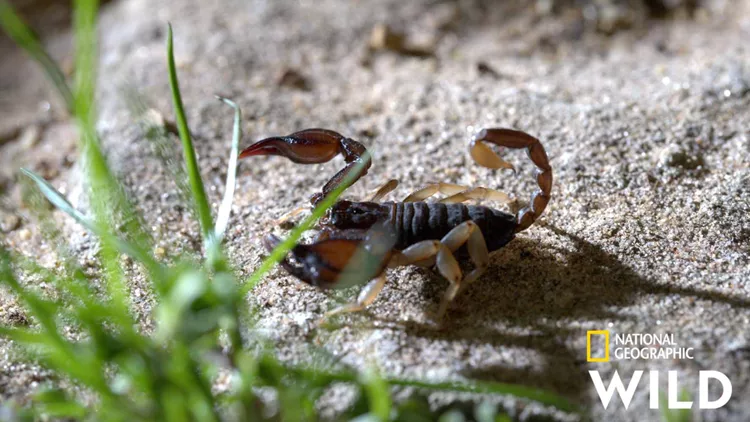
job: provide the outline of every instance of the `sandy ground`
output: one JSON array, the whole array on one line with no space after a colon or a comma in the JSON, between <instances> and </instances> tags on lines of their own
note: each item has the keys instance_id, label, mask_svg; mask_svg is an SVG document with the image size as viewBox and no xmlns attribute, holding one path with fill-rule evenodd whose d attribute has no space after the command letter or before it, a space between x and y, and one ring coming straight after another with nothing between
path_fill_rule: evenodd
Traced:
<instances>
[{"instance_id":1,"label":"sandy ground","mask_svg":"<svg viewBox=\"0 0 750 422\"><path fill-rule=\"evenodd\" d=\"M364 142L375 156L370 174L350 190L354 197L392 177L402 181L393 198L398 200L430 180L499 188L526 200L532 189L531 166L522 153L508 155L520 170L518 178L473 166L465 150L469 137L482 127L511 126L538 136L546 147L555 174L554 196L542 220L492 257L489 271L453 303L445 330L435 331L428 321L448 283L428 271L410 267L391 271L388 284L368 313L341 319L330 329L316 329L316 320L334 303L324 294L275 269L247 300L262 307L260 326L285 360L306 361L312 341L351 365L376 364L386 373L440 380L473 378L518 383L552 390L584 405L593 420L657 420L659 412L649 409L645 376L628 411L618 400L604 411L587 372L598 369L607 381L615 370L628 380L634 370L677 370L681 387L697 400L698 370L720 370L729 376L735 391L724 409L695 412L699 421L744 421L750 419L750 92L750 2L712 2L691 17L678 16L662 21L641 21L607 36L576 15L563 11L547 16L503 2L297 1L182 1L158 4L144 0L122 0L104 7L101 29L100 130L115 168L121 174L168 256L195 249L197 228L171 177L141 135L123 99L123 89L137 89L163 116L172 117L165 65L165 22L172 21L184 100L212 202L220 199L231 130L231 111L213 99L214 92L231 97L245 109L244 146L259 138L311 127L328 127ZM6 193L2 209L3 241L52 265L55 259L38 226L24 218L15 220L20 194L13 177L20 164L37 169L84 208L75 157L75 134L32 65L3 39L3 98L2 186ZM280 158L243 161L228 242L233 260L244 275L254 271L264 254L260 241L280 215L306 201L344 163L340 158L322 166L300 167ZM605 329L612 333L672 333L678 347L694 347L693 360L614 360L608 363L586 363L586 330ZM6 341L0 341L0 398L23 400L50 375L32 366L16 363ZM427 57L366 50L372 28L383 23L404 31L410 44L435 47ZM83 231L57 215L82 261L90 259L96 246ZM515 418L528 419L538 414L565 420L575 417L509 400L501 400ZM134 280L133 301L144 318L153 306L142 280ZM23 315L12 298L0 297L2 322L16 324ZM64 32L47 36L58 58L70 57ZM305 84L278 84L281 73L299 72ZM341 401L335 391L322 406L332 409ZM460 398L435 394L434 402L451 402Z\"/></svg>"}]
</instances>

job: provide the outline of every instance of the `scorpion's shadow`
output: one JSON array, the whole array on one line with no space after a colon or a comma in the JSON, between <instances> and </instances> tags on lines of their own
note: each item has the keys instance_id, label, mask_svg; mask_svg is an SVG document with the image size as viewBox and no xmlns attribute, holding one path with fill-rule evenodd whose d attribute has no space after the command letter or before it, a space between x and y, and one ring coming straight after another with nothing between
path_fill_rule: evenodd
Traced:
<instances>
[{"instance_id":1,"label":"scorpion's shadow","mask_svg":"<svg viewBox=\"0 0 750 422\"><path fill-rule=\"evenodd\" d=\"M563 250L545 251L535 242L522 237L515 240L495 256L488 272L459 297L447 317L449 324L448 328L438 331L420 324L406 323L405 328L410 335L445 340L454 340L471 345L489 345L496 350L512 347L535 350L543 356L544 362L541 370L519 369L500 364L494 364L464 371L469 378L518 383L552 390L576 400L581 399L590 384L587 372L585 350L571 346L569 339L585 335L583 325L588 329L604 329L606 323L625 319L625 314L612 311L637 304L637 298L649 295L674 295L725 303L735 307L750 308L750 300L717 293L659 283L640 275L600 247L555 226L545 225L543 230L549 230L569 243ZM423 283L424 295L437 303L446 283ZM534 334L515 334L519 328ZM571 323L577 328L564 328Z\"/></svg>"}]
</instances>

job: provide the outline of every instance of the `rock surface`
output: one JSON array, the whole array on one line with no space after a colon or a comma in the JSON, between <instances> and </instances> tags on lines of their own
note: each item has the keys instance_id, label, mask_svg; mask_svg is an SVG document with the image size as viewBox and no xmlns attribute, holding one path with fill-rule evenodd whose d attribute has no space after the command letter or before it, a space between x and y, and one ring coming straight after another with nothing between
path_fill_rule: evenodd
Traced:
<instances>
[{"instance_id":1,"label":"rock surface","mask_svg":"<svg viewBox=\"0 0 750 422\"><path fill-rule=\"evenodd\" d=\"M385 373L441 380L473 378L525 384L555 391L589 408L593 420L657 420L660 412L649 409L645 379L627 412L618 399L604 411L587 372L598 369L607 381L616 369L627 380L635 370L678 370L680 385L697 399L699 369L719 370L731 377L733 399L723 409L699 412L703 421L750 421L750 128L750 1L708 2L691 16L646 21L609 35L594 32L584 21L563 13L543 16L512 2L402 2L183 0L163 4L141 0L121 0L106 5L101 16L100 130L115 169L121 174L167 255L195 249L197 228L173 180L136 127L122 92L137 89L168 121L172 115L165 63L165 23L172 22L183 97L211 201L219 202L231 134L231 111L212 98L215 92L234 99L245 110L244 146L262 137L313 127L331 128L365 143L375 156L372 170L350 192L355 197L394 177L402 183L391 198L400 199L429 180L503 189L525 200L533 189L530 165L523 154L507 154L520 170L519 178L478 168L469 159L465 143L480 127L511 126L538 136L545 146L555 173L554 197L541 220L492 257L489 271L454 302L444 331L433 330L429 318L448 283L432 273L412 267L392 270L386 287L368 313L339 319L334 328L316 330L316 320L333 304L322 292L301 283L275 269L247 300L262 307L260 326L285 360L306 361L311 341L354 365L377 364ZM261 239L280 215L302 204L343 164L341 160L315 167L301 167L280 158L243 161L228 239L232 259L244 275L254 271L264 254ZM8 215L20 201L12 170L20 165L57 170L48 176L83 207L77 169L71 166L76 137L68 125L41 115L53 104L39 74L32 71L5 92L25 99L16 109L18 140L26 127L45 122L31 147L12 140L0 146ZM608 364L586 362L586 330L609 330L611 334L672 333L678 346L695 348L693 360L614 360ZM48 373L15 362L6 341L0 341L0 397L23 400ZM5 243L44 258L52 252L32 223L2 216ZM430 54L414 55L368 49L372 30L387 24L413 45L430 46ZM510 413L523 420L542 413L563 421L576 417L503 399ZM92 254L93 239L58 215L82 260ZM15 301L0 295L1 322L26 320ZM152 307L140 280L134 280L134 301L145 316ZM0 67L4 75L32 67L8 47L20 68ZM306 83L278 83L287 71L299 76ZM64 36L49 41L66 55ZM435 394L435 403L457 399ZM334 409L337 397L322 405Z\"/></svg>"}]
</instances>

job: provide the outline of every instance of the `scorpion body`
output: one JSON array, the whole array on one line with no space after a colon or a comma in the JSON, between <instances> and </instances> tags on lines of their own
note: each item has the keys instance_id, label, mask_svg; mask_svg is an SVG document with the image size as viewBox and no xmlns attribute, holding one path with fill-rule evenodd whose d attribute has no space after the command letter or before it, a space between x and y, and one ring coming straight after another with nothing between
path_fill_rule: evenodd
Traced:
<instances>
[{"instance_id":1,"label":"scorpion body","mask_svg":"<svg viewBox=\"0 0 750 422\"><path fill-rule=\"evenodd\" d=\"M393 249L403 250L419 242L427 240L441 239L462 223L472 220L483 234L489 252L498 250L514 238L517 225L514 216L503 211L480 205L466 205L462 203L398 202L385 202L381 203L340 201L332 210L328 219L329 224L340 230L345 230L353 228L368 229L381 221L393 234L395 242ZM366 225L352 223L346 216L354 213L371 214L370 218L363 216L359 217L368 221ZM466 247L458 249L457 258L468 258Z\"/></svg>"},{"instance_id":2,"label":"scorpion body","mask_svg":"<svg viewBox=\"0 0 750 422\"><path fill-rule=\"evenodd\" d=\"M328 312L325 316L361 310L373 302L385 283L385 268L407 265L434 267L451 283L438 309L438 319L442 318L449 304L463 288L478 278L488 268L490 252L500 249L514 238L515 234L528 228L541 214L549 201L552 187L552 170L543 146L537 139L523 132L510 129L483 129L470 142L470 156L480 165L494 169L516 169L494 152L487 143L514 149L524 149L537 168L535 175L538 190L533 193L528 205L514 215L485 206L463 204L470 200L487 200L511 203L510 196L502 192L482 187L473 188L449 183L431 183L412 193L400 202L383 202L379 201L399 184L391 179L363 201L340 200L328 210L320 225L320 234L314 243L297 245L280 264L291 274L309 284L325 288L333 287L345 276L374 265L366 275L371 280L361 292L356 301ZM269 138L259 141L242 151L240 158L263 155L279 155L301 164L323 163L341 153L348 165L329 180L320 191L311 197L311 204L316 205L333 190L345 183L349 186L366 174L371 165L370 155L362 144L329 130L309 129L286 136ZM469 273L463 274L457 260L468 258L475 266ZM263 240L267 249L272 250L280 241L275 235L269 235ZM371 262L367 263L356 261L358 251L365 251ZM449 195L436 202L424 202L437 193Z\"/></svg>"}]
</instances>

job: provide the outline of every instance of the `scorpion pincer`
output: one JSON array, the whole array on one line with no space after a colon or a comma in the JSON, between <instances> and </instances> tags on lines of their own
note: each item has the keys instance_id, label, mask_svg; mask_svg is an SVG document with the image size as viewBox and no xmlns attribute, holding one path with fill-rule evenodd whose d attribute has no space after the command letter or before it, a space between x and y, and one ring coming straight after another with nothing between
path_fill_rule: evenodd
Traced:
<instances>
[{"instance_id":1,"label":"scorpion pincer","mask_svg":"<svg viewBox=\"0 0 750 422\"><path fill-rule=\"evenodd\" d=\"M532 195L529 203L514 216L505 212L485 206L463 204L470 200L512 201L508 194L484 187L470 187L447 183L432 183L410 194L402 202L381 202L382 198L398 186L397 180L390 180L363 201L340 200L329 209L320 224L320 232L314 243L297 245L280 264L291 274L309 284L323 288L333 287L348 273L358 268L350 262L359 250L366 249L371 257L376 257L376 265L368 274L372 276L355 301L328 312L325 317L340 313L360 311L373 302L386 282L385 269L409 264L434 268L451 283L439 306L437 316L439 321L459 291L477 279L488 267L490 252L500 249L539 218L549 201L553 182L552 171L545 150L538 139L524 132L505 128L482 129L470 142L470 155L479 165L493 169L516 169L492 150L487 143L513 149L525 149L536 168L535 176L538 188ZM313 207L333 190L344 183L353 184L368 171L371 165L370 155L362 144L333 131L321 129L308 129L287 136L266 138L241 151L240 158L264 155L279 155L301 164L325 163L340 153L348 164L330 179L311 199ZM464 276L457 260L469 258L474 268ZM269 251L280 242L272 233L263 240ZM448 196L436 202L424 202L437 193Z\"/></svg>"}]
</instances>

